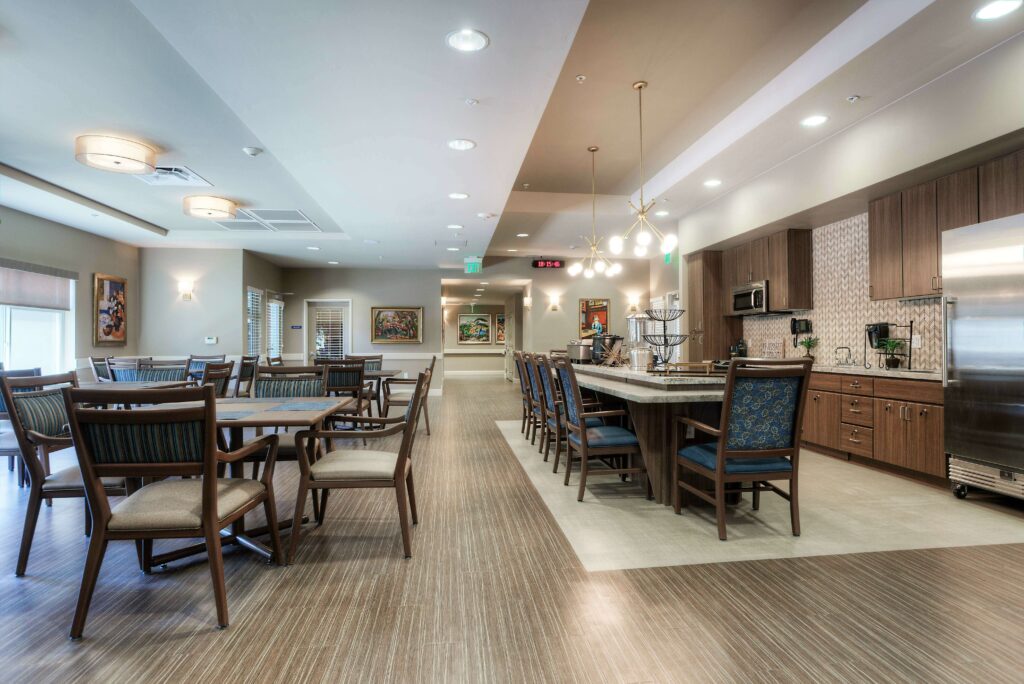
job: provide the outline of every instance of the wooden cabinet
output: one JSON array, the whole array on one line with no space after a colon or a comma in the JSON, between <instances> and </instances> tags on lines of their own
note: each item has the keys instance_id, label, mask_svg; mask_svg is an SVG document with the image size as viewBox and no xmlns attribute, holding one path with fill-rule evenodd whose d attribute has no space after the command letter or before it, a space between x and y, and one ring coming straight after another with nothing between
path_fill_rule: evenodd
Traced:
<instances>
[{"instance_id":1,"label":"wooden cabinet","mask_svg":"<svg viewBox=\"0 0 1024 684\"><path fill-rule=\"evenodd\" d=\"M936 179L936 223L939 232L979 223L978 190L978 167L974 167Z\"/></svg>"},{"instance_id":2,"label":"wooden cabinet","mask_svg":"<svg viewBox=\"0 0 1024 684\"><path fill-rule=\"evenodd\" d=\"M866 397L854 395L845 395L842 397L841 416L841 420L843 424L848 424L866 427L872 427L874 424L873 413L873 401L870 397Z\"/></svg>"},{"instance_id":3,"label":"wooden cabinet","mask_svg":"<svg viewBox=\"0 0 1024 684\"><path fill-rule=\"evenodd\" d=\"M941 477L946 477L943 435L943 406L876 398L874 402L873 459L930 475Z\"/></svg>"},{"instance_id":4,"label":"wooden cabinet","mask_svg":"<svg viewBox=\"0 0 1024 684\"><path fill-rule=\"evenodd\" d=\"M770 310L777 311L808 309L813 308L813 296L812 253L811 230L787 230L771 235L768 239L768 261L767 272L769 303Z\"/></svg>"},{"instance_id":5,"label":"wooden cabinet","mask_svg":"<svg viewBox=\"0 0 1024 684\"><path fill-rule=\"evenodd\" d=\"M937 225L936 182L932 181L905 190L901 193L902 229L902 296L909 297L936 294L942 291L939 286L939 267L940 255L939 232Z\"/></svg>"},{"instance_id":6,"label":"wooden cabinet","mask_svg":"<svg viewBox=\"0 0 1024 684\"><path fill-rule=\"evenodd\" d=\"M751 246L749 242L726 249L723 253L726 270L724 274L724 283L727 288L748 284L751 280Z\"/></svg>"},{"instance_id":7,"label":"wooden cabinet","mask_svg":"<svg viewBox=\"0 0 1024 684\"><path fill-rule=\"evenodd\" d=\"M738 319L725 318L723 311L722 296L724 289L722 281L723 273L723 252L707 250L686 256L687 270L687 308L689 316L689 337L686 348L687 360L699 361L729 358L728 347L742 336L742 322Z\"/></svg>"},{"instance_id":8,"label":"wooden cabinet","mask_svg":"<svg viewBox=\"0 0 1024 684\"><path fill-rule=\"evenodd\" d=\"M841 395L836 393L809 390L804 413L802 436L803 441L835 449L839 448L839 428L841 413Z\"/></svg>"},{"instance_id":9,"label":"wooden cabinet","mask_svg":"<svg viewBox=\"0 0 1024 684\"><path fill-rule=\"evenodd\" d=\"M750 242L750 265L749 282L760 282L768 279L769 275L769 251L770 237L762 237L754 240Z\"/></svg>"},{"instance_id":10,"label":"wooden cabinet","mask_svg":"<svg viewBox=\"0 0 1024 684\"><path fill-rule=\"evenodd\" d=\"M979 220L983 222L1024 212L1024 150L993 160L980 166L978 178L979 192Z\"/></svg>"},{"instance_id":11,"label":"wooden cabinet","mask_svg":"<svg viewBox=\"0 0 1024 684\"><path fill-rule=\"evenodd\" d=\"M869 291L871 300L880 300L897 298L903 296L902 247L902 225L901 193L897 193L869 202Z\"/></svg>"},{"instance_id":12,"label":"wooden cabinet","mask_svg":"<svg viewBox=\"0 0 1024 684\"><path fill-rule=\"evenodd\" d=\"M874 425L873 430L873 457L877 460L899 466L906 467L906 430L904 418L905 403L891 400L875 398L873 412Z\"/></svg>"}]
</instances>

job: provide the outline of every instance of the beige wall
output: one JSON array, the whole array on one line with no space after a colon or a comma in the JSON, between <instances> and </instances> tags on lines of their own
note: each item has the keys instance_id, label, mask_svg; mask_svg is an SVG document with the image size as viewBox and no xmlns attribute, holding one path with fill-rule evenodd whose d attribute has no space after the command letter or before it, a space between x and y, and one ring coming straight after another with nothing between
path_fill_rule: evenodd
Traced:
<instances>
[{"instance_id":1,"label":"beige wall","mask_svg":"<svg viewBox=\"0 0 1024 684\"><path fill-rule=\"evenodd\" d=\"M4 207L0 207L0 255L7 258L77 272L79 276L75 292L75 357L80 359L93 355L131 355L137 353L141 325L140 253L138 248L88 233ZM126 347L93 347L93 317L92 313L93 277L96 272L127 278L128 335Z\"/></svg>"},{"instance_id":2,"label":"beige wall","mask_svg":"<svg viewBox=\"0 0 1024 684\"><path fill-rule=\"evenodd\" d=\"M445 373L504 372L504 355L494 353L504 351L504 343L495 343L487 345L458 345L458 315L474 313L491 315L493 327L495 315L506 313L506 305L479 305L474 308L464 304L464 306L445 306L444 326L445 330Z\"/></svg>"},{"instance_id":3,"label":"beige wall","mask_svg":"<svg viewBox=\"0 0 1024 684\"><path fill-rule=\"evenodd\" d=\"M243 250L144 248L141 252L142 296L144 304L139 342L139 350L146 355L173 356L193 354L219 354L238 355L243 352L244 311ZM178 280L192 280L194 284L193 301L183 301L178 292ZM218 344L206 345L203 339L208 336L217 336Z\"/></svg>"}]
</instances>

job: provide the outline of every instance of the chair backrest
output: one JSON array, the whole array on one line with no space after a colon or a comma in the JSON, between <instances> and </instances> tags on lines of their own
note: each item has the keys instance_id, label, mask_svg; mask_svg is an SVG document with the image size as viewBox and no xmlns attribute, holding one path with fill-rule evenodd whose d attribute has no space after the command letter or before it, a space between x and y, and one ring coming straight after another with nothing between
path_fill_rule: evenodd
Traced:
<instances>
[{"instance_id":1,"label":"chair backrest","mask_svg":"<svg viewBox=\"0 0 1024 684\"><path fill-rule=\"evenodd\" d=\"M582 404L582 398L575 374L575 370L568 357L560 357L553 360L559 381L567 427L576 432L581 432L580 408Z\"/></svg>"},{"instance_id":2,"label":"chair backrest","mask_svg":"<svg viewBox=\"0 0 1024 684\"><path fill-rule=\"evenodd\" d=\"M429 391L430 386L434 372L437 357L438 356L434 355L429 366L427 370L428 374L427 383L427 390Z\"/></svg>"},{"instance_id":3,"label":"chair backrest","mask_svg":"<svg viewBox=\"0 0 1024 684\"><path fill-rule=\"evenodd\" d=\"M556 405L560 400L560 397L557 391L557 384L554 380L551 364L546 356L539 354L534 356L534 360L541 383L541 387L544 398L544 407L548 417L553 417L557 416Z\"/></svg>"},{"instance_id":4,"label":"chair backrest","mask_svg":"<svg viewBox=\"0 0 1024 684\"><path fill-rule=\"evenodd\" d=\"M226 363L206 362L204 364L200 382L200 386L210 384L214 386L215 396L220 398L226 397L230 383L231 376L235 362L231 361Z\"/></svg>"},{"instance_id":5,"label":"chair backrest","mask_svg":"<svg viewBox=\"0 0 1024 684\"><path fill-rule=\"evenodd\" d=\"M519 351L514 351L514 360L520 384L521 391L524 401L528 396L529 392L526 375L525 368L523 361L523 352Z\"/></svg>"},{"instance_id":6,"label":"chair backrest","mask_svg":"<svg viewBox=\"0 0 1024 684\"><path fill-rule=\"evenodd\" d=\"M201 376L204 368L207 363L224 363L226 360L226 354L220 354L218 355L190 355L187 360L188 374L197 377Z\"/></svg>"},{"instance_id":7,"label":"chair backrest","mask_svg":"<svg viewBox=\"0 0 1024 684\"><path fill-rule=\"evenodd\" d=\"M253 396L259 398L279 398L325 396L326 366L258 366L253 391Z\"/></svg>"},{"instance_id":8,"label":"chair backrest","mask_svg":"<svg viewBox=\"0 0 1024 684\"><path fill-rule=\"evenodd\" d=\"M799 446L800 428L812 364L811 359L790 359L768 360L734 359L729 365L721 418L723 437L719 442L719 453L730 458L762 458L770 456L792 456L795 461ZM724 458L719 458L720 466L724 469Z\"/></svg>"},{"instance_id":9,"label":"chair backrest","mask_svg":"<svg viewBox=\"0 0 1024 684\"><path fill-rule=\"evenodd\" d=\"M240 361L237 381L235 387L235 396L237 397L242 391L241 387L244 382L245 384L244 394L249 394L251 390L253 380L254 380L257 368L259 365L259 355L248 356L243 355Z\"/></svg>"},{"instance_id":10,"label":"chair backrest","mask_svg":"<svg viewBox=\"0 0 1024 684\"><path fill-rule=\"evenodd\" d=\"M268 359L268 365L276 367L284 365L283 360L281 356L269 356Z\"/></svg>"},{"instance_id":11,"label":"chair backrest","mask_svg":"<svg viewBox=\"0 0 1024 684\"><path fill-rule=\"evenodd\" d=\"M111 381L120 382L132 382L137 381L137 373L141 359L137 358L124 358L108 357L105 361L107 368L107 376Z\"/></svg>"},{"instance_id":12,"label":"chair backrest","mask_svg":"<svg viewBox=\"0 0 1024 684\"><path fill-rule=\"evenodd\" d=\"M346 359L341 361L335 361L326 366L327 372L326 389L328 393L350 394L354 396L361 396L364 389L365 376L365 365L363 360L359 359L352 360Z\"/></svg>"},{"instance_id":13,"label":"chair backrest","mask_svg":"<svg viewBox=\"0 0 1024 684\"><path fill-rule=\"evenodd\" d=\"M140 359L134 375L136 381L143 382L158 382L177 381L184 382L188 376L188 359L162 360ZM120 373L116 369L115 374Z\"/></svg>"},{"instance_id":14,"label":"chair backrest","mask_svg":"<svg viewBox=\"0 0 1024 684\"><path fill-rule=\"evenodd\" d=\"M140 369L165 368L187 368L189 363L189 359L157 359L147 358L145 359L138 359L137 366Z\"/></svg>"},{"instance_id":15,"label":"chair backrest","mask_svg":"<svg viewBox=\"0 0 1024 684\"><path fill-rule=\"evenodd\" d=\"M411 457L411 452L416 436L419 419L423 404L427 400L431 371L424 371L418 375L416 385L407 407L404 419L406 424L403 435L395 472L396 477L404 477L407 462Z\"/></svg>"},{"instance_id":16,"label":"chair backrest","mask_svg":"<svg viewBox=\"0 0 1024 684\"><path fill-rule=\"evenodd\" d=\"M89 359L96 381L101 382L110 380L109 370L108 370L106 357L101 357L91 356Z\"/></svg>"},{"instance_id":17,"label":"chair backrest","mask_svg":"<svg viewBox=\"0 0 1024 684\"><path fill-rule=\"evenodd\" d=\"M344 360L363 361L364 363L365 370L370 371L379 371L382 369L383 361L383 355L346 355Z\"/></svg>"},{"instance_id":18,"label":"chair backrest","mask_svg":"<svg viewBox=\"0 0 1024 684\"><path fill-rule=\"evenodd\" d=\"M61 387L66 385L78 387L77 373L72 372L45 376L9 376L0 378L0 394L10 409L9 417L31 480L41 482L46 476L37 454L36 445L30 436L30 432L50 437L69 437L68 419L62 395Z\"/></svg>"},{"instance_id":19,"label":"chair backrest","mask_svg":"<svg viewBox=\"0 0 1024 684\"><path fill-rule=\"evenodd\" d=\"M37 377L41 375L41 368L32 368L30 369L20 369L4 370L0 369L0 379L5 378L16 378ZM0 419L8 419L8 410L4 395L0 392Z\"/></svg>"},{"instance_id":20,"label":"chair backrest","mask_svg":"<svg viewBox=\"0 0 1024 684\"><path fill-rule=\"evenodd\" d=\"M216 515L217 460L215 400L213 386L175 389L106 391L64 388L63 396L91 511L97 524L105 525L110 517L110 508L100 477L128 477L203 476L203 516ZM127 410L86 408L96 404L125 405L148 405L144 410ZM190 407L160 408L160 405L180 402L202 402Z\"/></svg>"},{"instance_id":21,"label":"chair backrest","mask_svg":"<svg viewBox=\"0 0 1024 684\"><path fill-rule=\"evenodd\" d=\"M523 358L526 369L530 391L530 396L533 406L538 407L542 406L542 401L539 376L536 371L536 367L533 359L534 355L529 353L524 353Z\"/></svg>"}]
</instances>

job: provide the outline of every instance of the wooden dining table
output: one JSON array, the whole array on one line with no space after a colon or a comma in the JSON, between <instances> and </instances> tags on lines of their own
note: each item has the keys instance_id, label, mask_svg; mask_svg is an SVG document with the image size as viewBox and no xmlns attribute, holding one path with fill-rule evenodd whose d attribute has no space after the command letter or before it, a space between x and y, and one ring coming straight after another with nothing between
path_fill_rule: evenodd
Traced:
<instances>
[{"instance_id":1,"label":"wooden dining table","mask_svg":"<svg viewBox=\"0 0 1024 684\"><path fill-rule=\"evenodd\" d=\"M326 418L349 407L355 400L350 397L318 397L266 398L253 398L245 397L216 399L216 420L218 428L226 429L229 434L229 450L233 451L243 447L245 428L259 428L282 427L315 429L321 427ZM271 549L255 538L268 532L266 525L246 530L244 516L222 532L222 543L228 544L233 543L256 553L269 560L273 557ZM198 543L153 556L153 565L160 565L205 551L205 543ZM244 477L244 461L229 463L231 477ZM279 523L281 529L290 528L292 523L288 521ZM159 408L169 408L180 404L163 404ZM194 401L179 406L195 405ZM128 384L124 383L103 383L108 384Z\"/></svg>"}]
</instances>

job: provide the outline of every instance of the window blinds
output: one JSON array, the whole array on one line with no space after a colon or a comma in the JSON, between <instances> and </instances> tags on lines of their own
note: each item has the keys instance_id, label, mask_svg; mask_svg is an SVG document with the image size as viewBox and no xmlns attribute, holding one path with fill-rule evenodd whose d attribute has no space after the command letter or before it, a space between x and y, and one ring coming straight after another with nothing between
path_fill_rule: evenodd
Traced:
<instances>
[{"instance_id":1,"label":"window blinds","mask_svg":"<svg viewBox=\"0 0 1024 684\"><path fill-rule=\"evenodd\" d=\"M63 310L68 312L71 308L71 294L70 279L62 277L13 268L0 267L0 304L16 306Z\"/></svg>"},{"instance_id":2,"label":"window blinds","mask_svg":"<svg viewBox=\"0 0 1024 684\"><path fill-rule=\"evenodd\" d=\"M264 353L262 340L263 324L262 291L254 288L247 288L246 311L246 354L251 356Z\"/></svg>"},{"instance_id":3,"label":"window blinds","mask_svg":"<svg viewBox=\"0 0 1024 684\"><path fill-rule=\"evenodd\" d=\"M272 298L267 300L267 352L268 356L281 356L283 351L283 345L284 325L283 318L284 302L279 299Z\"/></svg>"},{"instance_id":4,"label":"window blinds","mask_svg":"<svg viewBox=\"0 0 1024 684\"><path fill-rule=\"evenodd\" d=\"M316 308L315 313L315 353L318 358L342 359L345 351L343 346L344 332L344 310L340 308Z\"/></svg>"}]
</instances>

